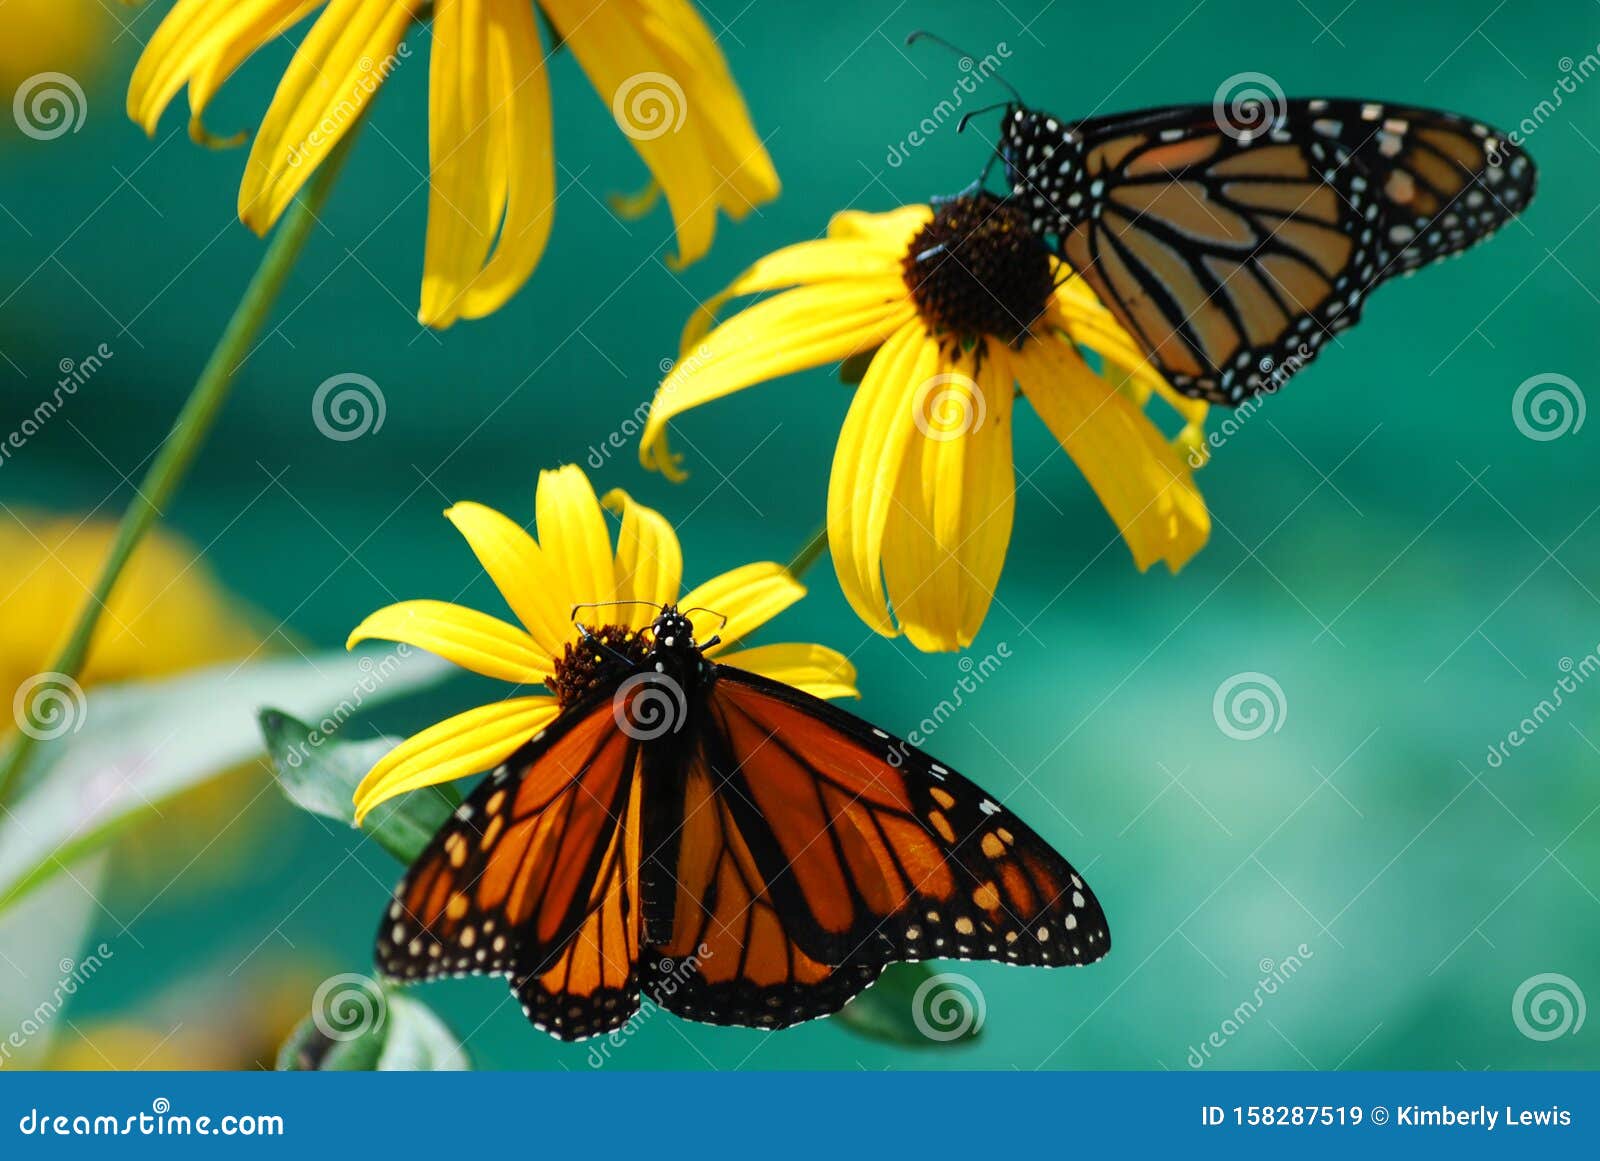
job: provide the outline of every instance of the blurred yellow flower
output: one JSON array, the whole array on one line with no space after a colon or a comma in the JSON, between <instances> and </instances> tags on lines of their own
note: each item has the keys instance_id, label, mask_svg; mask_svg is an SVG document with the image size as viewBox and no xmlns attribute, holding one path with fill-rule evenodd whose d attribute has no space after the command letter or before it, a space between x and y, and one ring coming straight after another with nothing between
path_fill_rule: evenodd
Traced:
<instances>
[{"instance_id":1,"label":"blurred yellow flower","mask_svg":"<svg viewBox=\"0 0 1600 1161\"><path fill-rule=\"evenodd\" d=\"M678 603L690 613L699 641L720 633L723 643L704 650L718 661L774 678L825 698L856 696L854 668L843 655L817 644L736 645L805 595L805 588L781 564L752 563L714 577L681 596L682 555L675 531L663 517L617 488L600 502L582 469L570 465L541 473L536 495L538 541L507 516L476 503L456 503L447 512L523 627L462 606L433 600L412 600L390 605L370 615L350 635L348 646L373 638L401 642L430 651L476 673L521 685L543 685L550 693L507 698L457 715L405 740L376 764L355 792L358 820L384 800L407 791L493 769L596 685L603 659L577 628L583 619L600 643L629 658L642 657L646 644L639 635L665 604ZM621 518L614 551L605 509Z\"/></svg>"},{"instance_id":2,"label":"blurred yellow flower","mask_svg":"<svg viewBox=\"0 0 1600 1161\"><path fill-rule=\"evenodd\" d=\"M110 39L111 21L99 0L5 0L0 9L0 96L12 103L25 82L46 73L64 73L80 85L104 58Z\"/></svg>"},{"instance_id":3,"label":"blurred yellow flower","mask_svg":"<svg viewBox=\"0 0 1600 1161\"><path fill-rule=\"evenodd\" d=\"M100 1019L80 1017L59 1029L44 1067L54 1071L249 1071L274 1069L280 1048L306 1015L308 1003L324 974L302 959L279 960L241 971L217 966L169 980L155 981L160 990L139 1002L134 1011Z\"/></svg>"},{"instance_id":4,"label":"blurred yellow flower","mask_svg":"<svg viewBox=\"0 0 1600 1161\"><path fill-rule=\"evenodd\" d=\"M258 637L188 544L158 527L142 542L107 604L81 679L81 685L162 676L248 654L256 645ZM44 670L90 594L115 536L116 526L108 521L0 508L0 687L15 694L25 681Z\"/></svg>"},{"instance_id":5,"label":"blurred yellow flower","mask_svg":"<svg viewBox=\"0 0 1600 1161\"><path fill-rule=\"evenodd\" d=\"M827 505L828 542L844 594L863 621L884 636L903 632L921 650L954 650L971 644L989 608L1010 538L1015 500L1011 423L1018 388L1085 475L1143 570L1159 560L1175 571L1206 543L1209 516L1185 456L1203 443L1204 404L1179 397L1152 371L1132 340L1085 286L1052 257L1018 213L987 194L880 214L836 214L824 239L788 247L765 257L695 314L683 335L680 360L658 389L641 442L641 461L675 479L683 475L667 444L667 423L691 408L785 374L871 355L836 445ZM1151 395L1159 395L1183 418L1183 431L1171 442L1143 411ZM717 324L717 313L730 299L772 291L780 292ZM1106 373L1092 371L1079 348L1098 354Z\"/></svg>"},{"instance_id":6,"label":"blurred yellow flower","mask_svg":"<svg viewBox=\"0 0 1600 1161\"><path fill-rule=\"evenodd\" d=\"M157 678L249 655L261 641L246 612L221 587L192 546L158 527L142 541L105 607L79 685L85 689L104 683ZM47 697L63 685L46 671L93 588L117 532L111 521L0 507L0 690L7 695L5 716L0 721L0 745L33 713L46 713ZM230 774L202 783L118 838L124 886L129 873L162 874L177 859L194 874L184 876L186 885L206 882L223 869L222 861L242 858L246 852L240 806L253 799L258 788ZM213 843L222 828L230 829L230 843ZM252 762L248 769L259 783L260 766ZM196 849L207 855L208 862L200 866Z\"/></svg>"},{"instance_id":7,"label":"blurred yellow flower","mask_svg":"<svg viewBox=\"0 0 1600 1161\"><path fill-rule=\"evenodd\" d=\"M435 328L493 313L523 285L541 258L551 227L556 184L546 55L535 7L576 59L668 198L683 263L702 257L712 242L719 208L737 219L778 194L779 182L717 43L690 0L437 0L431 5L430 202L419 320ZM261 234L271 227L318 165L359 118L382 83L410 59L407 29L430 6L423 0L235 0L179 0L148 44L129 86L128 113L152 135L166 106L187 85L193 138L212 141L201 120L207 105L230 74L258 49L324 7L294 55L254 141L238 200L242 221Z\"/></svg>"}]
</instances>

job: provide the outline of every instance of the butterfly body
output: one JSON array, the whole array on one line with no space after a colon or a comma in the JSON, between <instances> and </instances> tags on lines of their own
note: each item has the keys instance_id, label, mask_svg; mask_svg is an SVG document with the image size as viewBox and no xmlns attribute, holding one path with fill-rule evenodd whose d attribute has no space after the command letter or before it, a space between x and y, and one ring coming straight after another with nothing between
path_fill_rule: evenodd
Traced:
<instances>
[{"instance_id":1,"label":"butterfly body","mask_svg":"<svg viewBox=\"0 0 1600 1161\"><path fill-rule=\"evenodd\" d=\"M1034 230L1094 290L1172 386L1184 394L1231 406L1263 391L1275 391L1359 316L1368 293L1386 279L1463 251L1524 209L1534 194L1535 169L1521 149L1492 127L1449 113L1367 101L1317 98L1232 106L1176 106L1070 123L1016 105L1008 109L999 150L1012 200L1027 212Z\"/></svg>"},{"instance_id":2,"label":"butterfly body","mask_svg":"<svg viewBox=\"0 0 1600 1161\"><path fill-rule=\"evenodd\" d=\"M668 608L656 621L641 657L618 655L591 692L475 789L402 880L378 933L377 962L385 974L405 981L457 974L506 974L531 1021L561 1039L578 1039L617 1028L638 1009L641 995L679 1015L713 1023L776 1029L836 1011L896 960L963 958L1049 966L1091 963L1110 947L1104 916L1088 887L1064 859L1006 809L953 771L855 717L789 686L707 660L687 618Z\"/></svg>"}]
</instances>

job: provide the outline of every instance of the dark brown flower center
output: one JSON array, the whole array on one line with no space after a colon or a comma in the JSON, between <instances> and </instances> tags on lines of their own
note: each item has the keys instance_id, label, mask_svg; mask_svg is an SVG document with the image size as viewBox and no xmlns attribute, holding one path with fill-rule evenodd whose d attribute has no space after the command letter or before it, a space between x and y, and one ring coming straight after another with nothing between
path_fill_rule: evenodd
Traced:
<instances>
[{"instance_id":1,"label":"dark brown flower center","mask_svg":"<svg viewBox=\"0 0 1600 1161\"><path fill-rule=\"evenodd\" d=\"M554 659L554 672L546 677L545 684L555 695L559 709L566 710L616 674L643 659L650 647L638 631L613 623L592 631L590 635L568 643L562 656Z\"/></svg>"},{"instance_id":2,"label":"dark brown flower center","mask_svg":"<svg viewBox=\"0 0 1600 1161\"><path fill-rule=\"evenodd\" d=\"M906 284L923 317L935 326L966 338L989 334L1015 344L1043 312L1054 287L1049 252L1021 210L988 193L953 200L939 208L933 220L913 239L902 264Z\"/></svg>"}]
</instances>

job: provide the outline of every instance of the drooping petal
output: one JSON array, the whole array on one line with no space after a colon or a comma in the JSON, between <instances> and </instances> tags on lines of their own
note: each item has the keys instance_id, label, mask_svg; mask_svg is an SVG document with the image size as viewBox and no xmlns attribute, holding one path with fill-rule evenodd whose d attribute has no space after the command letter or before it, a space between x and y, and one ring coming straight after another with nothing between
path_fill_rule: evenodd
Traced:
<instances>
[{"instance_id":1,"label":"drooping petal","mask_svg":"<svg viewBox=\"0 0 1600 1161\"><path fill-rule=\"evenodd\" d=\"M771 644L719 654L718 663L753 672L793 686L820 698L860 697L855 685L856 669L844 655L821 644Z\"/></svg>"},{"instance_id":2,"label":"drooping petal","mask_svg":"<svg viewBox=\"0 0 1600 1161\"><path fill-rule=\"evenodd\" d=\"M701 584L682 597L679 604L694 625L696 639L703 642L715 635L721 635L723 644L706 651L711 654L742 640L804 596L807 589L782 565L774 562L757 562L731 570Z\"/></svg>"},{"instance_id":3,"label":"drooping petal","mask_svg":"<svg viewBox=\"0 0 1600 1161\"><path fill-rule=\"evenodd\" d=\"M622 517L622 525L617 540L616 575L617 579L616 600L642 603L619 606L617 621L635 628L650 624L662 606L676 601L681 584L682 558L679 541L669 522L656 511L635 501L623 489L613 489L602 499L603 506Z\"/></svg>"},{"instance_id":4,"label":"drooping petal","mask_svg":"<svg viewBox=\"0 0 1600 1161\"><path fill-rule=\"evenodd\" d=\"M830 551L844 596L860 618L875 631L888 637L899 634L889 614L882 578L882 552L885 530L895 511L895 494L901 467L916 432L913 404L922 384L934 378L939 357L938 347L919 321L912 321L893 334L875 355L854 396L836 446L828 492L828 534Z\"/></svg>"},{"instance_id":5,"label":"drooping petal","mask_svg":"<svg viewBox=\"0 0 1600 1161\"><path fill-rule=\"evenodd\" d=\"M641 27L654 38L670 71L685 79L691 109L704 113L706 123L700 138L710 167L719 179L716 191L719 204L735 221L744 218L751 210L776 198L781 187L775 168L752 123L747 106L716 39L691 0L638 0ZM685 253L682 262L695 260Z\"/></svg>"},{"instance_id":6,"label":"drooping petal","mask_svg":"<svg viewBox=\"0 0 1600 1161\"><path fill-rule=\"evenodd\" d=\"M347 649L364 640L380 639L404 643L436 654L464 668L483 675L516 683L540 683L552 669L551 655L537 645L527 633L495 617L451 603L426 599L397 602L371 614L348 636Z\"/></svg>"},{"instance_id":7,"label":"drooping petal","mask_svg":"<svg viewBox=\"0 0 1600 1161\"><path fill-rule=\"evenodd\" d=\"M240 0L226 5L207 0L179 0L146 45L130 81L127 103L128 116L153 136L162 113L186 84L189 88L192 136L199 140L210 140L201 123L204 110L219 88L244 60L321 6L324 0Z\"/></svg>"},{"instance_id":8,"label":"drooping petal","mask_svg":"<svg viewBox=\"0 0 1600 1161\"><path fill-rule=\"evenodd\" d=\"M1066 342L1041 340L1012 357L1019 383L1036 411L1085 476L1123 536L1141 571L1162 560L1175 573L1203 546L1209 535L1210 517L1184 460L1143 412L1087 366L1075 350Z\"/></svg>"},{"instance_id":9,"label":"drooping petal","mask_svg":"<svg viewBox=\"0 0 1600 1161\"><path fill-rule=\"evenodd\" d=\"M777 195L778 180L714 39L688 0L541 0L541 6L667 197L677 233L680 263L693 262L710 248L719 206L738 216Z\"/></svg>"},{"instance_id":10,"label":"drooping petal","mask_svg":"<svg viewBox=\"0 0 1600 1161\"><path fill-rule=\"evenodd\" d=\"M575 465L565 465L558 469L541 471L536 496L536 506L539 541L546 559L562 578L561 590L570 622L571 606L586 603L606 604L616 599L616 574L610 535L600 503L584 471ZM607 609L607 616L616 611Z\"/></svg>"},{"instance_id":11,"label":"drooping petal","mask_svg":"<svg viewBox=\"0 0 1600 1161\"><path fill-rule=\"evenodd\" d=\"M436 0L430 66L429 133L429 202L419 322L436 327L446 327L458 317L460 296L486 262L504 206L505 182L504 155L496 150L488 13L485 0Z\"/></svg>"},{"instance_id":12,"label":"drooping petal","mask_svg":"<svg viewBox=\"0 0 1600 1161\"><path fill-rule=\"evenodd\" d=\"M462 74L454 79L459 92L482 98L487 108L480 121L464 120L465 108L431 124L435 168L430 196L429 245L420 318L424 324L444 328L460 317L479 318L498 310L526 281L541 259L553 225L555 175L549 85L537 22L528 0L480 0L486 60L482 76ZM436 17L433 70L442 79L435 92L436 100L451 100L456 92L441 75L441 54L450 46L442 41ZM450 127L464 135L453 145L443 139ZM469 232L468 246L459 248L453 233ZM455 48L471 47L475 37L457 38ZM462 197L450 192L464 181L470 187ZM468 57L456 52L461 68L467 67Z\"/></svg>"},{"instance_id":13,"label":"drooping petal","mask_svg":"<svg viewBox=\"0 0 1600 1161\"><path fill-rule=\"evenodd\" d=\"M899 274L890 277L832 282L790 290L751 306L717 327L675 366L657 391L640 443L641 463L677 480L684 477L666 443L666 423L683 412L768 379L840 361L874 349L916 314Z\"/></svg>"},{"instance_id":14,"label":"drooping petal","mask_svg":"<svg viewBox=\"0 0 1600 1161\"><path fill-rule=\"evenodd\" d=\"M951 651L971 645L992 601L1011 532L1015 502L1011 421L1013 388L1003 364L990 357L978 363L973 352L956 352L932 391L924 387L914 405L917 431L901 469L884 543L884 569L890 601L902 628L913 644L925 651Z\"/></svg>"},{"instance_id":15,"label":"drooping petal","mask_svg":"<svg viewBox=\"0 0 1600 1161\"><path fill-rule=\"evenodd\" d=\"M556 718L559 711L554 697L532 696L492 703L451 717L403 741L375 764L359 785L354 796L358 824L378 804L404 792L476 774L495 767Z\"/></svg>"},{"instance_id":16,"label":"drooping petal","mask_svg":"<svg viewBox=\"0 0 1600 1161\"><path fill-rule=\"evenodd\" d=\"M523 528L498 511L472 502L457 502L444 515L456 526L510 607L530 633L537 645L550 656L561 656L572 633L570 607L566 602L564 581L537 544Z\"/></svg>"},{"instance_id":17,"label":"drooping petal","mask_svg":"<svg viewBox=\"0 0 1600 1161\"><path fill-rule=\"evenodd\" d=\"M256 137L240 190L239 213L245 224L262 234L272 226L319 164L359 118L396 61L395 52L423 0L393 0L384 4L365 0L331 0L292 59Z\"/></svg>"}]
</instances>

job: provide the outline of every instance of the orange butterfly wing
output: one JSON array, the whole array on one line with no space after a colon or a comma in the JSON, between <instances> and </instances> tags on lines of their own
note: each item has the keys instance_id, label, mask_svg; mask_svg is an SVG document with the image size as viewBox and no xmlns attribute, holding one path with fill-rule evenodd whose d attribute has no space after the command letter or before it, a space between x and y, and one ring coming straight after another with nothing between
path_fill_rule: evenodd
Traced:
<instances>
[{"instance_id":1,"label":"orange butterfly wing","mask_svg":"<svg viewBox=\"0 0 1600 1161\"><path fill-rule=\"evenodd\" d=\"M718 666L685 783L677 832L646 843L673 891L646 897L651 916L670 913L670 935L646 953L644 989L670 1010L711 1022L780 1027L836 1010L894 961L933 958L985 959L1043 966L1091 963L1109 950L1109 931L1097 900L1070 865L1026 825L964 778L835 706L757 675Z\"/></svg>"},{"instance_id":2,"label":"orange butterfly wing","mask_svg":"<svg viewBox=\"0 0 1600 1161\"><path fill-rule=\"evenodd\" d=\"M619 1027L638 1006L640 814L639 743L617 729L609 697L589 709L562 717L476 788L417 860L398 887L377 939L377 962L384 974L406 980L470 973L507 974L531 1021L565 1040Z\"/></svg>"},{"instance_id":3,"label":"orange butterfly wing","mask_svg":"<svg viewBox=\"0 0 1600 1161\"><path fill-rule=\"evenodd\" d=\"M1519 147L1486 125L1446 112L1348 99L1280 99L1248 113L1203 106L1177 106L1062 125L1046 114L1016 109L1007 120L1004 146L1014 199L1145 350L1152 362L1179 392L1229 405L1280 386L1312 360L1331 337L1357 320L1365 298L1379 283L1460 251L1488 236L1532 201L1537 174Z\"/></svg>"}]
</instances>

